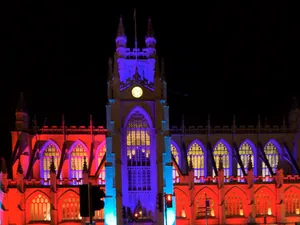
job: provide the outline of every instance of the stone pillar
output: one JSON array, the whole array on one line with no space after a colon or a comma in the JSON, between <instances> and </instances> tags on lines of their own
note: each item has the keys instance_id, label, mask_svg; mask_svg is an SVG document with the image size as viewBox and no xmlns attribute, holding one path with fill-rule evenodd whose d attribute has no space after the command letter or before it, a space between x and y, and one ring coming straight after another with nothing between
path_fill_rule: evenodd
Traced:
<instances>
[{"instance_id":1,"label":"stone pillar","mask_svg":"<svg viewBox=\"0 0 300 225\"><path fill-rule=\"evenodd\" d=\"M276 172L275 178L276 184L276 215L277 223L285 223L285 214L284 197L283 179L284 177L282 168L278 168Z\"/></svg>"},{"instance_id":2,"label":"stone pillar","mask_svg":"<svg viewBox=\"0 0 300 225\"><path fill-rule=\"evenodd\" d=\"M247 185L247 196L249 200L248 202L249 210L249 216L251 213L252 217L252 218L256 218L256 206L255 201L254 184L254 175L253 170L252 159L250 155L248 166L248 173L246 177ZM244 205L245 207L245 204Z\"/></svg>"},{"instance_id":3,"label":"stone pillar","mask_svg":"<svg viewBox=\"0 0 300 225\"><path fill-rule=\"evenodd\" d=\"M18 208L20 212L20 223L18 224L23 225L27 224L26 223L25 216L25 191L24 178L23 169L20 161L19 159L17 170L17 176L16 181L17 179L17 189L19 193L19 203Z\"/></svg>"},{"instance_id":4,"label":"stone pillar","mask_svg":"<svg viewBox=\"0 0 300 225\"><path fill-rule=\"evenodd\" d=\"M50 167L50 200L51 208L50 206L51 214L51 220L50 224L53 225L57 225L58 223L58 218L57 201L57 184L56 175L56 171L54 163L54 159L52 157L52 161Z\"/></svg>"},{"instance_id":5,"label":"stone pillar","mask_svg":"<svg viewBox=\"0 0 300 225\"><path fill-rule=\"evenodd\" d=\"M224 184L224 172L222 158L220 158L219 161L218 179L218 190L219 188L218 196L219 202L218 200L219 218L219 224L222 225L226 224L225 207L225 201Z\"/></svg>"},{"instance_id":6,"label":"stone pillar","mask_svg":"<svg viewBox=\"0 0 300 225\"><path fill-rule=\"evenodd\" d=\"M194 225L195 224L196 216L195 199L194 181L194 170L192 164L192 159L190 159L189 172L188 180L189 184L189 186L190 194L189 192L190 198L190 225Z\"/></svg>"},{"instance_id":7,"label":"stone pillar","mask_svg":"<svg viewBox=\"0 0 300 225\"><path fill-rule=\"evenodd\" d=\"M88 185L89 183L89 175L86 159L86 157L84 157L83 169L82 174L83 184ZM83 225L87 223L89 223L89 217L82 217L82 223Z\"/></svg>"}]
</instances>

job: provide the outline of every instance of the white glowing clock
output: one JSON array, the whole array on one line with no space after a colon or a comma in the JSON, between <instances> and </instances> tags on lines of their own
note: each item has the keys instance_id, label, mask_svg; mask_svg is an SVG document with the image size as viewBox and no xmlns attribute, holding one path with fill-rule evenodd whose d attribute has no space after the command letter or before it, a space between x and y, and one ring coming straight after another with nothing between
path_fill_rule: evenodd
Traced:
<instances>
[{"instance_id":1,"label":"white glowing clock","mask_svg":"<svg viewBox=\"0 0 300 225\"><path fill-rule=\"evenodd\" d=\"M141 87L136 86L134 87L133 88L131 92L133 97L135 98L139 98L143 95L143 91Z\"/></svg>"}]
</instances>

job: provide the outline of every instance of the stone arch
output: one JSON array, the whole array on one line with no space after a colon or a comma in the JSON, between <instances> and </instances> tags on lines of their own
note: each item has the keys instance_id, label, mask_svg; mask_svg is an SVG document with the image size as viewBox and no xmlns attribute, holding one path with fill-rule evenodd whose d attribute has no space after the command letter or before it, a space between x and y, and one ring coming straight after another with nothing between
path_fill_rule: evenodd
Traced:
<instances>
[{"instance_id":1,"label":"stone arch","mask_svg":"<svg viewBox=\"0 0 300 225\"><path fill-rule=\"evenodd\" d=\"M40 154L40 177L44 179L48 179L50 177L49 173L50 169L50 164L52 159L44 159L44 153L47 148L51 145L53 145L55 149L59 152L59 156L55 156L54 159L54 163L57 171L60 162L61 154L61 150L57 143L54 140L50 139L48 141L44 143L39 154ZM47 165L47 170L44 169L44 165ZM43 161L46 160L45 162Z\"/></svg>"},{"instance_id":2,"label":"stone arch","mask_svg":"<svg viewBox=\"0 0 300 225\"><path fill-rule=\"evenodd\" d=\"M228 167L229 172L229 176L232 175L232 150L229 144L226 140L222 138L223 139L218 140L213 147L213 154L215 150L215 149L218 145L218 144L222 143L227 149L228 150L228 154L229 168ZM219 166L217 165L216 165L217 167Z\"/></svg>"},{"instance_id":3,"label":"stone arch","mask_svg":"<svg viewBox=\"0 0 300 225\"><path fill-rule=\"evenodd\" d=\"M68 153L69 153L70 156L71 154L74 149L78 144L82 145L85 150L86 151L88 156L89 156L89 148L87 146L82 140L78 139L79 140L74 141L70 148L68 149L70 149Z\"/></svg>"},{"instance_id":4,"label":"stone arch","mask_svg":"<svg viewBox=\"0 0 300 225\"><path fill-rule=\"evenodd\" d=\"M81 220L80 211L80 197L78 193L75 191L70 189L61 194L60 197L58 199L58 221L63 221L68 220L66 221L73 220Z\"/></svg>"},{"instance_id":5,"label":"stone arch","mask_svg":"<svg viewBox=\"0 0 300 225\"><path fill-rule=\"evenodd\" d=\"M187 153L189 156L189 151L190 151L192 146L195 144L196 144L202 149L203 155L203 168L199 168L198 166L193 165L194 167L194 173L195 177L198 177L200 172L201 176L206 176L207 174L207 152L205 147L200 140L196 139L191 142L190 143L187 149ZM197 159L193 159L194 163L195 165L195 160ZM188 159L187 158L188 162L190 161L189 157ZM199 161L199 158L198 159ZM200 159L201 161L201 158Z\"/></svg>"},{"instance_id":6,"label":"stone arch","mask_svg":"<svg viewBox=\"0 0 300 225\"><path fill-rule=\"evenodd\" d=\"M237 191L243 193L243 195L246 201L247 197L248 199L246 192L239 187L235 186L234 186L230 188L226 191L225 196L225 198L227 194L231 194L229 193L236 190L239 190Z\"/></svg>"},{"instance_id":7,"label":"stone arch","mask_svg":"<svg viewBox=\"0 0 300 225\"><path fill-rule=\"evenodd\" d=\"M179 164L180 162L181 156L181 152L179 147L177 143L173 140L171 140L171 145L172 145L176 148L179 158Z\"/></svg>"},{"instance_id":8,"label":"stone arch","mask_svg":"<svg viewBox=\"0 0 300 225\"><path fill-rule=\"evenodd\" d=\"M288 186L288 187L284 189L284 192L288 191L290 189L296 189L300 191L300 187L299 187L295 185L292 185Z\"/></svg>"},{"instance_id":9,"label":"stone arch","mask_svg":"<svg viewBox=\"0 0 300 225\"><path fill-rule=\"evenodd\" d=\"M284 201L285 211L286 215L291 215L291 216L300 214L300 188L295 185L291 185L284 190Z\"/></svg>"},{"instance_id":10,"label":"stone arch","mask_svg":"<svg viewBox=\"0 0 300 225\"><path fill-rule=\"evenodd\" d=\"M266 144L268 144L270 142L275 146L280 157L283 155L283 152L281 147L279 143L273 138L270 139L264 143L263 147L265 148Z\"/></svg>"},{"instance_id":11,"label":"stone arch","mask_svg":"<svg viewBox=\"0 0 300 225\"><path fill-rule=\"evenodd\" d=\"M189 207L190 203L190 199L186 193L187 192L185 192L179 188L175 187L174 190L176 197L176 217L186 218L190 218L190 212Z\"/></svg>"},{"instance_id":12,"label":"stone arch","mask_svg":"<svg viewBox=\"0 0 300 225\"><path fill-rule=\"evenodd\" d=\"M268 187L264 185L264 186L259 187L255 192L256 214L257 213L258 216L271 215L273 215L275 211L276 207L276 200L274 191L273 191Z\"/></svg>"},{"instance_id":13,"label":"stone arch","mask_svg":"<svg viewBox=\"0 0 300 225\"><path fill-rule=\"evenodd\" d=\"M25 201L25 208L26 206L25 214L26 212L25 217L26 223L37 221L50 221L51 219L51 210L50 205L51 207L50 197L44 192L40 190L37 190L28 195Z\"/></svg>"},{"instance_id":14,"label":"stone arch","mask_svg":"<svg viewBox=\"0 0 300 225\"><path fill-rule=\"evenodd\" d=\"M136 106L131 109L131 110L127 115L124 121L124 127L126 128L127 125L129 120L130 120L133 114L138 111L140 113L144 116L147 121L150 128L152 128L153 127L152 120L149 114L145 109L140 106Z\"/></svg>"},{"instance_id":15,"label":"stone arch","mask_svg":"<svg viewBox=\"0 0 300 225\"><path fill-rule=\"evenodd\" d=\"M248 198L246 193L240 188L236 186L234 186L227 190L225 194L225 215L228 216L241 216L248 215L247 200Z\"/></svg>"},{"instance_id":16,"label":"stone arch","mask_svg":"<svg viewBox=\"0 0 300 225\"><path fill-rule=\"evenodd\" d=\"M195 195L194 200L194 204L196 215L196 219L200 219L205 217L205 213L202 209L206 206L206 202L208 199L209 203L210 211L210 216L214 217L218 215L218 197L216 193L209 187L202 187Z\"/></svg>"},{"instance_id":17,"label":"stone arch","mask_svg":"<svg viewBox=\"0 0 300 225\"><path fill-rule=\"evenodd\" d=\"M257 149L254 143L249 139L244 139L246 140L242 141L238 147L238 149L239 155L240 153L240 149L244 143L247 143L250 147L251 148L253 157L252 156L252 161L254 173L255 177L257 174L257 166L258 168L257 164L258 158ZM248 170L247 165L243 165L245 169L246 173ZM244 159L240 155L242 162L243 160ZM246 161L247 163L249 159L247 159ZM239 164L238 161L237 164Z\"/></svg>"},{"instance_id":18,"label":"stone arch","mask_svg":"<svg viewBox=\"0 0 300 225\"><path fill-rule=\"evenodd\" d=\"M99 162L99 156L98 158L100 151L104 150L104 152L102 158L103 160L104 155L106 152L106 141L102 141L98 146L96 150L96 152L95 156L97 157L96 164L96 170L101 162Z\"/></svg>"}]
</instances>

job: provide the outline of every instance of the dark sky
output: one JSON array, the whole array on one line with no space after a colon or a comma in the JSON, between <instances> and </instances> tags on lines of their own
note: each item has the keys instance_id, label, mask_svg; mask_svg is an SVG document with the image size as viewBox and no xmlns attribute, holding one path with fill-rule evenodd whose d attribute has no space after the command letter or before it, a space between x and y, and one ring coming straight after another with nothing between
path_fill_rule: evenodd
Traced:
<instances>
[{"instance_id":1,"label":"dark sky","mask_svg":"<svg viewBox=\"0 0 300 225\"><path fill-rule=\"evenodd\" d=\"M264 1L257 4L236 1L225 3L197 3L197 5L168 5L169 8L148 4L148 7L137 7L137 33L139 37L139 46L144 47L144 38L147 26L147 18L151 15L157 39L158 54L165 58L169 96L171 126L179 124L183 108L187 125L205 125L208 113L211 114L212 125L231 125L232 113L236 115L237 123L241 125L255 125L259 113L263 119L267 117L268 124L281 124L283 116L290 110L293 96L300 96L298 79L299 73L300 34L299 27L298 8L287 1L271 2ZM108 58L113 55L116 30L119 15L122 13L129 46L133 48L134 36L133 7L108 7L98 2L81 1L67 4L62 1L23 1L23 3L12 3L0 9L1 32L0 53L1 76L0 89L2 106L1 129L7 137L9 131L14 125L14 109L18 100L19 93L23 91L31 115L36 114L40 125L46 116L49 125L58 125L61 121L61 114L65 112L66 124L71 125L87 125L92 112L96 125L105 125L106 82ZM185 101L179 101L176 92L189 94Z\"/></svg>"}]
</instances>

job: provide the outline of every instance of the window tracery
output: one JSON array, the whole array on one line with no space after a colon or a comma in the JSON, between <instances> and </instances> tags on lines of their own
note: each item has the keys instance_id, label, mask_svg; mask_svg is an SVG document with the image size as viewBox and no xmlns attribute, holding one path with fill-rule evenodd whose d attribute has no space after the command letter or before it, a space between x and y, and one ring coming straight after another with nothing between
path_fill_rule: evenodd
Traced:
<instances>
[{"instance_id":1,"label":"window tracery","mask_svg":"<svg viewBox=\"0 0 300 225\"><path fill-rule=\"evenodd\" d=\"M150 138L150 134L151 130L147 120L144 115L139 112L140 111L135 111L131 116L128 122L125 130L126 134L126 144L127 160L128 182L129 205L133 210L139 201L143 205L147 205L151 198L151 173L150 146L151 142Z\"/></svg>"},{"instance_id":2,"label":"window tracery","mask_svg":"<svg viewBox=\"0 0 300 225\"><path fill-rule=\"evenodd\" d=\"M74 193L70 192L72 193L68 193L64 198L62 204L62 220L81 220L80 211L80 200L78 195Z\"/></svg>"},{"instance_id":3,"label":"window tracery","mask_svg":"<svg viewBox=\"0 0 300 225\"><path fill-rule=\"evenodd\" d=\"M59 151L54 144L50 143L49 143L45 149L43 153L42 160L42 178L46 180L49 179L50 179L50 166L53 158L56 171L56 174L59 165L60 159L60 153Z\"/></svg>"},{"instance_id":4,"label":"window tracery","mask_svg":"<svg viewBox=\"0 0 300 225\"><path fill-rule=\"evenodd\" d=\"M295 192L291 190L289 192L285 193L285 211L286 215L299 215L300 213L300 202L299 195Z\"/></svg>"},{"instance_id":5,"label":"window tracery","mask_svg":"<svg viewBox=\"0 0 300 225\"><path fill-rule=\"evenodd\" d=\"M271 215L272 215L271 200L271 199L268 192L266 191L260 190L256 195L255 197L256 201L256 213L258 216Z\"/></svg>"},{"instance_id":6,"label":"window tracery","mask_svg":"<svg viewBox=\"0 0 300 225\"><path fill-rule=\"evenodd\" d=\"M207 212L207 215L211 217L215 217L215 203L213 199L209 197L205 194L201 194L201 195L198 194L196 198L195 204L196 210L196 219L200 219L205 217ZM207 204L206 201L208 201L208 205L205 204Z\"/></svg>"},{"instance_id":7,"label":"window tracery","mask_svg":"<svg viewBox=\"0 0 300 225\"><path fill-rule=\"evenodd\" d=\"M88 161L89 161L87 157L87 153L85 149L81 143L78 143L77 145L72 148L70 160L70 165L71 171L70 169L71 174L71 178L76 178L77 180L81 178L82 178L82 173L83 169L84 159L86 156L86 162L88 166Z\"/></svg>"},{"instance_id":8,"label":"window tracery","mask_svg":"<svg viewBox=\"0 0 300 225\"><path fill-rule=\"evenodd\" d=\"M99 150L98 153L98 163L97 166L98 164L97 168L100 165L103 159L106 152L106 145L104 144L102 145L101 145ZM99 184L105 184L105 168L104 165L99 174Z\"/></svg>"},{"instance_id":9,"label":"window tracery","mask_svg":"<svg viewBox=\"0 0 300 225\"><path fill-rule=\"evenodd\" d=\"M190 164L191 159L194 170L194 175L195 177L194 182L200 183L200 177L204 177L204 154L203 150L200 145L196 142L194 142L190 147L188 151L188 163Z\"/></svg>"},{"instance_id":10,"label":"window tracery","mask_svg":"<svg viewBox=\"0 0 300 225\"><path fill-rule=\"evenodd\" d=\"M178 166L179 164L179 156L177 148L172 144L171 145L171 152L177 164ZM173 167L173 183L179 183L179 176L178 172L174 166Z\"/></svg>"},{"instance_id":11,"label":"window tracery","mask_svg":"<svg viewBox=\"0 0 300 225\"><path fill-rule=\"evenodd\" d=\"M243 206L243 202L241 197L240 196L235 194L236 193L232 193L231 195L226 198L225 203L225 215L229 217L242 216L244 216Z\"/></svg>"},{"instance_id":12,"label":"window tracery","mask_svg":"<svg viewBox=\"0 0 300 225\"><path fill-rule=\"evenodd\" d=\"M30 205L30 221L49 221L51 220L50 207L50 203L48 197L47 197L42 194L38 194L32 198Z\"/></svg>"},{"instance_id":13,"label":"window tracery","mask_svg":"<svg viewBox=\"0 0 300 225\"><path fill-rule=\"evenodd\" d=\"M243 142L239 149L239 154L243 165L246 173L248 172L248 166L250 158L251 157L252 164L254 167L254 160L255 160L253 156L253 150L249 144L250 143L244 142ZM237 174L238 176L243 177L244 175L241 169L241 167L239 163L237 163Z\"/></svg>"},{"instance_id":14,"label":"window tracery","mask_svg":"<svg viewBox=\"0 0 300 225\"><path fill-rule=\"evenodd\" d=\"M219 169L219 160L222 159L223 166L224 170L224 177L229 177L229 168L230 164L229 159L229 152L227 148L223 142L219 142L214 149L213 154L217 169ZM214 169L213 171L213 178L216 175Z\"/></svg>"},{"instance_id":15,"label":"window tracery","mask_svg":"<svg viewBox=\"0 0 300 225\"><path fill-rule=\"evenodd\" d=\"M264 150L265 154L268 161L274 173L276 172L276 170L278 163L279 158L278 151L278 150L274 144L270 141L265 145ZM263 177L271 175L269 170L265 163L263 161L262 164L262 175Z\"/></svg>"}]
</instances>

